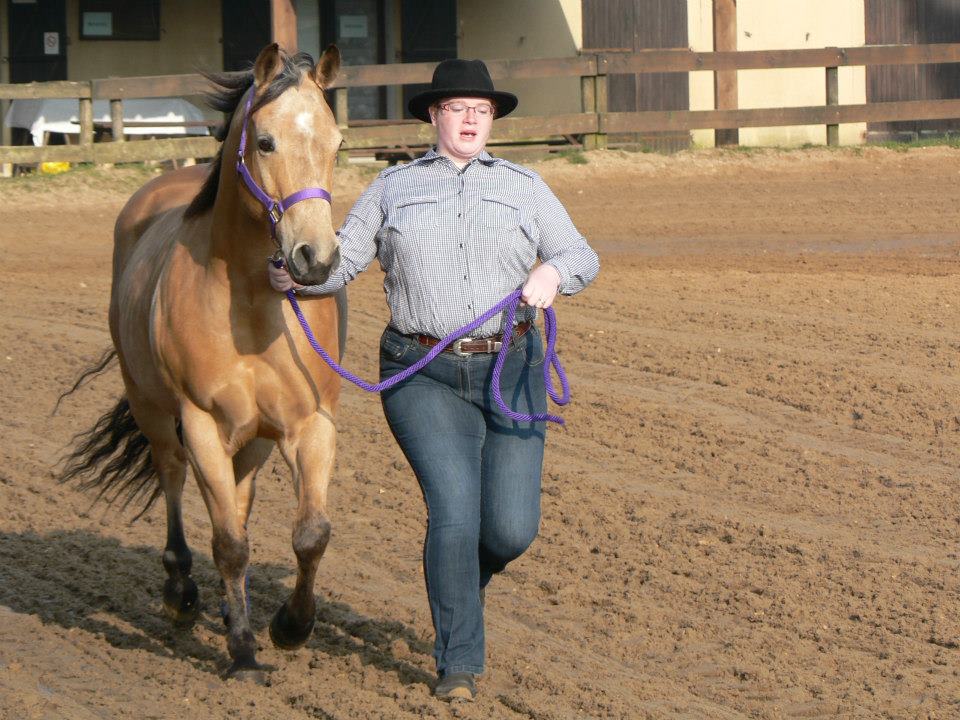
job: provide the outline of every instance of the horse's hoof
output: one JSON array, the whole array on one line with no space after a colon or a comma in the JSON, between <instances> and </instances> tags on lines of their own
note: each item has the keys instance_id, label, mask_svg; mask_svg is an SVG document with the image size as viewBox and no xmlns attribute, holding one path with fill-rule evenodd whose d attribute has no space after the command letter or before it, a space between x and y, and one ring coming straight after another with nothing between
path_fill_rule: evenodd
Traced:
<instances>
[{"instance_id":1,"label":"horse's hoof","mask_svg":"<svg viewBox=\"0 0 960 720\"><path fill-rule=\"evenodd\" d=\"M243 661L235 661L227 671L224 677L225 679L265 686L269 685L267 674L261 666L255 662Z\"/></svg>"},{"instance_id":2,"label":"horse's hoof","mask_svg":"<svg viewBox=\"0 0 960 720\"><path fill-rule=\"evenodd\" d=\"M188 578L182 581L182 589L176 581L169 579L165 582L163 590L163 606L166 615L177 625L190 625L196 620L200 611L199 592L196 584L192 579Z\"/></svg>"},{"instance_id":3,"label":"horse's hoof","mask_svg":"<svg viewBox=\"0 0 960 720\"><path fill-rule=\"evenodd\" d=\"M275 646L284 650L295 650L303 646L309 638L313 630L316 619L313 615L305 625L297 626L288 611L286 603L283 603L272 618L269 629L270 636Z\"/></svg>"}]
</instances>

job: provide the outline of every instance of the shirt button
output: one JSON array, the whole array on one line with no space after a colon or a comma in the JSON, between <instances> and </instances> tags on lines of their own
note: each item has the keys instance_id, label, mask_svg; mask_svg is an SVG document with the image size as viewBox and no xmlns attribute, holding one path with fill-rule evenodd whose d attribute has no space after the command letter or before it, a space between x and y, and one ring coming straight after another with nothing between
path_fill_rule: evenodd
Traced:
<instances>
[{"instance_id":1,"label":"shirt button","mask_svg":"<svg viewBox=\"0 0 960 720\"><path fill-rule=\"evenodd\" d=\"M457 216L459 219L462 215L462 213L458 213Z\"/></svg>"},{"instance_id":2,"label":"shirt button","mask_svg":"<svg viewBox=\"0 0 960 720\"><path fill-rule=\"evenodd\" d=\"M468 276L465 275L463 279L466 280L468 279Z\"/></svg>"},{"instance_id":3,"label":"shirt button","mask_svg":"<svg viewBox=\"0 0 960 720\"><path fill-rule=\"evenodd\" d=\"M459 245L460 249L463 249L463 243L460 243Z\"/></svg>"}]
</instances>

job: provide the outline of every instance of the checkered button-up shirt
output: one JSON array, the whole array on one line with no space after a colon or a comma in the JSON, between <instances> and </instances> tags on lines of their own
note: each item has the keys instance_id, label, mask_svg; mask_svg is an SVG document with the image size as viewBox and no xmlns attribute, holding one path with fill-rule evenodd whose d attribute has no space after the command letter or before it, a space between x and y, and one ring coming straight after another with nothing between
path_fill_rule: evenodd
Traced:
<instances>
[{"instance_id":1,"label":"checkered button-up shirt","mask_svg":"<svg viewBox=\"0 0 960 720\"><path fill-rule=\"evenodd\" d=\"M323 285L308 286L299 293L323 294L335 291L353 279L377 257L385 274L384 286L394 328L405 334L422 334L442 338L469 323L523 284L538 258L559 271L561 294L572 295L583 289L599 273L598 257L574 226L565 209L536 172L483 152L460 171L452 161L432 150L416 161L384 170L356 202L338 233L341 241L341 264ZM502 332L503 315L494 317L471 334L478 337ZM534 309L522 308L515 322L534 319Z\"/></svg>"}]
</instances>

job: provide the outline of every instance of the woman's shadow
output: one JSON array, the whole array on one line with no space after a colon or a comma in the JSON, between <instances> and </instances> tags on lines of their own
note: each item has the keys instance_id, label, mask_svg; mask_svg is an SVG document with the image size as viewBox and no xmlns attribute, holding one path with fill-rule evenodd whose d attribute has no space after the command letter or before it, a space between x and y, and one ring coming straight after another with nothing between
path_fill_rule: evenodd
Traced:
<instances>
[{"instance_id":1,"label":"woman's shadow","mask_svg":"<svg viewBox=\"0 0 960 720\"><path fill-rule=\"evenodd\" d=\"M116 648L147 650L160 656L181 658L200 671L220 675L229 665L224 642L213 644L204 641L188 628L176 628L160 610L161 587L165 578L158 548L144 546L126 547L116 539L80 530L58 530L45 534L0 532L0 603L19 613L35 615L45 622L98 634ZM430 655L431 647L417 637L411 629L401 622L363 617L346 604L317 598L317 626L306 647L331 656L359 655L361 662L385 671L395 671L403 684L432 684L433 675L393 654L399 639L414 653ZM280 581L291 574L291 567L274 564L258 564L250 570L251 623L256 631L267 627L273 611L291 591ZM194 552L193 575L201 589L204 609L196 623L214 634L225 636L225 629L217 613L219 574L209 557Z\"/></svg>"}]
</instances>

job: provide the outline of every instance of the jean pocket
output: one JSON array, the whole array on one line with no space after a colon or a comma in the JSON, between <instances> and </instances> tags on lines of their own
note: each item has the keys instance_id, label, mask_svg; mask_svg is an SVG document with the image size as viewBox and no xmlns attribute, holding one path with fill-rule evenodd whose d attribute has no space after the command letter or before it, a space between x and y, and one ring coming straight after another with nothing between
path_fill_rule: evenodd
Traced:
<instances>
[{"instance_id":1,"label":"jean pocket","mask_svg":"<svg viewBox=\"0 0 960 720\"><path fill-rule=\"evenodd\" d=\"M381 355L386 359L393 361L400 361L410 348L410 340L387 330L382 337L380 345Z\"/></svg>"},{"instance_id":2,"label":"jean pocket","mask_svg":"<svg viewBox=\"0 0 960 720\"><path fill-rule=\"evenodd\" d=\"M517 344L524 354L526 365L530 367L541 367L545 359L545 349L539 331L536 327L531 327Z\"/></svg>"}]
</instances>

